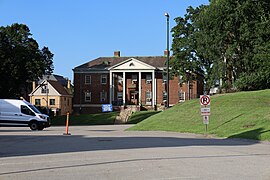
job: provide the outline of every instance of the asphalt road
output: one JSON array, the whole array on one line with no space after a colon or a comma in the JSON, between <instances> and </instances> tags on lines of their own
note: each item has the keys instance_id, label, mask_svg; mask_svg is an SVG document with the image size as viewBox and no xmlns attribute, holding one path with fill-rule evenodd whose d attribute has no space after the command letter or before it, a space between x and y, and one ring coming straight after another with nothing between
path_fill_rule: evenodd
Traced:
<instances>
[{"instance_id":1,"label":"asphalt road","mask_svg":"<svg viewBox=\"0 0 270 180\"><path fill-rule=\"evenodd\" d=\"M35 180L44 179L55 180L53 179L77 180L82 179L127 180L132 179L136 180L145 179L149 180L164 179L227 179L231 180L236 179L261 179L270 180L270 143L235 139L222 139L205 137L201 135L186 134L167 132L135 132L123 131L130 125L116 125L112 126L82 126L70 127L70 136L62 135L65 131L65 127L53 127L40 131L30 131L29 128L20 128L0 127L0 180L13 179L26 180L31 179Z\"/></svg>"}]
</instances>

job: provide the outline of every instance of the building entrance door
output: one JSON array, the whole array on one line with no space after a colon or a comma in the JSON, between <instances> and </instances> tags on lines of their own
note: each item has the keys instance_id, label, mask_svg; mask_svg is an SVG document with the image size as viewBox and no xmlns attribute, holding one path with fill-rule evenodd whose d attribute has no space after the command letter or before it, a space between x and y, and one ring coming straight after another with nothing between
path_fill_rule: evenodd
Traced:
<instances>
[{"instance_id":1,"label":"building entrance door","mask_svg":"<svg viewBox=\"0 0 270 180\"><path fill-rule=\"evenodd\" d=\"M132 90L131 90L129 94L130 94L130 103L134 105L138 105L138 93L136 91Z\"/></svg>"}]
</instances>

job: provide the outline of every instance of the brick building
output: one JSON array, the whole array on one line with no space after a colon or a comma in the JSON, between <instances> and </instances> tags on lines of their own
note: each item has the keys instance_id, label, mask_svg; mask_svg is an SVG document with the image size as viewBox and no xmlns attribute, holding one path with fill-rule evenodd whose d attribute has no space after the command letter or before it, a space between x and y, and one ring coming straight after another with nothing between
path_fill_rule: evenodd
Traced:
<instances>
[{"instance_id":1,"label":"brick building","mask_svg":"<svg viewBox=\"0 0 270 180\"><path fill-rule=\"evenodd\" d=\"M101 112L101 108L102 104L112 104L115 110L122 105L135 105L149 109L164 106L166 102L166 77L163 72L166 71L166 56L128 57L120 57L120 51L114 52L114 57L101 57L76 67L73 69L74 75L74 98L73 109L75 113L94 113ZM193 98L197 98L201 94L203 94L203 79L201 76L200 80L187 83L180 83L181 79L176 76L169 83L170 87L169 100L170 105Z\"/></svg>"}]
</instances>

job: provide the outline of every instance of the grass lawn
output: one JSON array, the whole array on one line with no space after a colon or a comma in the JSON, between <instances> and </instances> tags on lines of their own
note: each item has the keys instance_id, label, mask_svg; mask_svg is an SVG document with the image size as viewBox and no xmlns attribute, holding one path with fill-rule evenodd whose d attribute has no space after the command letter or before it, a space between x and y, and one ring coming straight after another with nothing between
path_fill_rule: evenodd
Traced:
<instances>
[{"instance_id":1,"label":"grass lawn","mask_svg":"<svg viewBox=\"0 0 270 180\"><path fill-rule=\"evenodd\" d=\"M119 112L113 112L109 113L91 114L75 115L71 115L70 118L69 125L109 125L114 124L115 119ZM52 126L65 125L66 123L66 116L58 116L52 118Z\"/></svg>"},{"instance_id":2,"label":"grass lawn","mask_svg":"<svg viewBox=\"0 0 270 180\"><path fill-rule=\"evenodd\" d=\"M157 111L139 111L134 113L133 113L131 117L129 119L127 123L128 124L136 124L154 115L161 112Z\"/></svg>"},{"instance_id":3,"label":"grass lawn","mask_svg":"<svg viewBox=\"0 0 270 180\"><path fill-rule=\"evenodd\" d=\"M261 90L263 91L244 92L216 95L211 97L211 115L209 119L208 134L212 134L217 136L224 137L244 138L260 140L266 140L270 141L270 90ZM159 131L167 131L184 132L204 134L205 132L205 126L202 121L202 118L200 114L200 106L199 99L195 99L177 105L167 110L152 116L132 127L128 130Z\"/></svg>"}]
</instances>

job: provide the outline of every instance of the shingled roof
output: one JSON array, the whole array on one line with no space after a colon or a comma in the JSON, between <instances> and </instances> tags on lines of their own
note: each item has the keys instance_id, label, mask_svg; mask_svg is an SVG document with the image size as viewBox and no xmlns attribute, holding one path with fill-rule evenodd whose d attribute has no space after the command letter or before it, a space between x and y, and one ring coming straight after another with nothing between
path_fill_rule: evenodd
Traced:
<instances>
[{"instance_id":1,"label":"shingled roof","mask_svg":"<svg viewBox=\"0 0 270 180\"><path fill-rule=\"evenodd\" d=\"M129 59L133 58L140 61L150 65L157 68L161 68L165 67L165 63L167 59L166 57L162 56L149 56L143 57L137 56L134 56L130 57L100 57L98 58L83 64L78 66L73 69L74 71L79 70L84 70L88 69L95 70L106 70L111 67L119 63Z\"/></svg>"},{"instance_id":2,"label":"shingled roof","mask_svg":"<svg viewBox=\"0 0 270 180\"><path fill-rule=\"evenodd\" d=\"M59 94L64 95L70 95L68 92L68 91L65 87L60 84L60 82L51 80L48 80L48 84L49 82Z\"/></svg>"}]
</instances>

